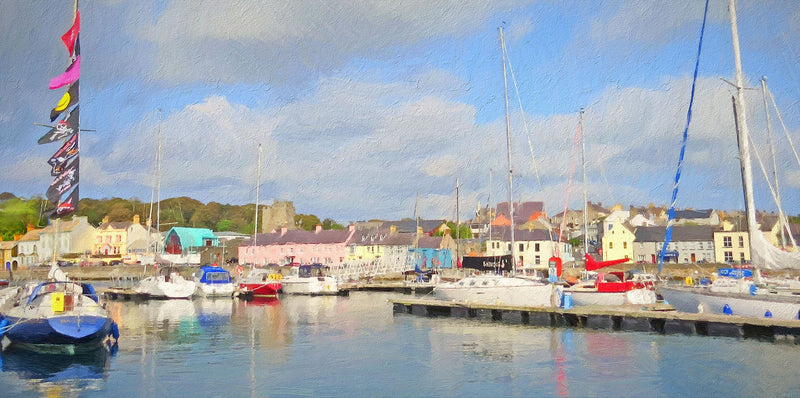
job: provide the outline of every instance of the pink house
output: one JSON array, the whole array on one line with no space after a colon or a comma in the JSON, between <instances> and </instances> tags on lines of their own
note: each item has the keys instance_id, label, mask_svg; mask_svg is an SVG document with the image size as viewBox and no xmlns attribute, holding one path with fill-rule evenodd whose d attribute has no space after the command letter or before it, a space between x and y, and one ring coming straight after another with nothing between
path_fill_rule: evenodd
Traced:
<instances>
[{"instance_id":1,"label":"pink house","mask_svg":"<svg viewBox=\"0 0 800 398\"><path fill-rule=\"evenodd\" d=\"M355 233L355 226L351 224L346 230L323 230L321 226L317 225L315 231L294 230L290 231L285 227L277 232L256 235L256 244L252 245L252 239L238 248L239 264L253 264L259 266L270 264L286 265L291 261L302 264L320 263L329 266L338 266L345 262L347 255L347 246L353 238Z\"/></svg>"}]
</instances>

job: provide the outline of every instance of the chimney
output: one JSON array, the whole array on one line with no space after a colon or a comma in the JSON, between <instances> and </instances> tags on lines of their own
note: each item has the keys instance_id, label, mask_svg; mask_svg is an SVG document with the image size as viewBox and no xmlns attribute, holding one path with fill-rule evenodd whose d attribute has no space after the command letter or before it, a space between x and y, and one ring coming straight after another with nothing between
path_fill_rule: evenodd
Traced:
<instances>
[{"instance_id":1,"label":"chimney","mask_svg":"<svg viewBox=\"0 0 800 398\"><path fill-rule=\"evenodd\" d=\"M315 234L320 232L321 230L322 232L322 226L319 224L317 224L315 228Z\"/></svg>"},{"instance_id":2,"label":"chimney","mask_svg":"<svg viewBox=\"0 0 800 398\"><path fill-rule=\"evenodd\" d=\"M287 233L288 229L287 226L282 226L281 229L281 236L283 236Z\"/></svg>"},{"instance_id":3,"label":"chimney","mask_svg":"<svg viewBox=\"0 0 800 398\"><path fill-rule=\"evenodd\" d=\"M348 231L351 232L355 231L355 226L352 222L348 227Z\"/></svg>"},{"instance_id":4,"label":"chimney","mask_svg":"<svg viewBox=\"0 0 800 398\"><path fill-rule=\"evenodd\" d=\"M392 234L396 233L397 229L398 228L394 225L391 225L390 228L390 233Z\"/></svg>"},{"instance_id":5,"label":"chimney","mask_svg":"<svg viewBox=\"0 0 800 398\"><path fill-rule=\"evenodd\" d=\"M140 216L138 214L133 216L133 223L138 224L140 224Z\"/></svg>"},{"instance_id":6,"label":"chimney","mask_svg":"<svg viewBox=\"0 0 800 398\"><path fill-rule=\"evenodd\" d=\"M103 217L102 222L103 223L107 223L109 222L109 218L110 217L107 216Z\"/></svg>"}]
</instances>

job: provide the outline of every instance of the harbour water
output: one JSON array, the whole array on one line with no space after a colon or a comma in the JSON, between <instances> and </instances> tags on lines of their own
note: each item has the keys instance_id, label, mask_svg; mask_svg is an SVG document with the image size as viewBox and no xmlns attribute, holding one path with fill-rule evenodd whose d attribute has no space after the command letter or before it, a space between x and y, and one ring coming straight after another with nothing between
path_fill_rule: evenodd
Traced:
<instances>
[{"instance_id":1,"label":"harbour water","mask_svg":"<svg viewBox=\"0 0 800 398\"><path fill-rule=\"evenodd\" d=\"M0 396L267 397L346 396L350 397L401 396L576 396L800 396L799 345L739 339L513 325L468 319L432 318L394 313L388 299L404 297L396 293L354 292L348 297L312 297L292 296L266 302L248 302L236 300L110 301L106 304L120 328L120 342L113 349L69 357L5 351L1 355Z\"/></svg>"}]
</instances>

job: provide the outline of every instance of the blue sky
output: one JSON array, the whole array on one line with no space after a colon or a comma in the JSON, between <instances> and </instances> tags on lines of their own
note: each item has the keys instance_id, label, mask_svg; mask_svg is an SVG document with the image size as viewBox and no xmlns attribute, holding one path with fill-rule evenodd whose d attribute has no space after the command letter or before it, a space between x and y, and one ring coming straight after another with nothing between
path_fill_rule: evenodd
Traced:
<instances>
[{"instance_id":1,"label":"blue sky","mask_svg":"<svg viewBox=\"0 0 800 398\"><path fill-rule=\"evenodd\" d=\"M188 196L206 202L242 204L255 202L257 144L263 144L260 203L292 199L298 212L344 221L412 217L417 196L420 217L455 219L455 184L459 178L461 220L472 217L477 204L507 200L505 118L499 29L501 25L520 96L510 85L515 200L544 200L548 215L582 206L580 163L568 189L573 162L581 156L573 149L573 133L584 108L588 199L606 205L669 205L689 96L703 10L702 1L494 1L490 2L428 1L345 2L96 0L81 2L81 127L97 131L81 134L81 197L150 199L158 130L165 141L161 198ZM47 129L32 123L44 123L64 90L48 90L47 83L66 68L67 54L59 38L72 23L72 2L6 0L0 3L0 47L0 190L27 197L44 194L51 181L47 160L58 146L35 144ZM735 91L719 78L734 79L728 0L711 0L678 207L743 209L730 97ZM800 123L800 3L793 1L742 1L737 2L743 67L748 87L760 87L759 79L765 74L790 136L797 142ZM775 112L772 117L784 210L800 214L800 171ZM772 174L761 90L747 90L748 124L768 171ZM758 164L754 164L758 208L776 210ZM519 102L526 117L529 135L523 126Z\"/></svg>"}]
</instances>

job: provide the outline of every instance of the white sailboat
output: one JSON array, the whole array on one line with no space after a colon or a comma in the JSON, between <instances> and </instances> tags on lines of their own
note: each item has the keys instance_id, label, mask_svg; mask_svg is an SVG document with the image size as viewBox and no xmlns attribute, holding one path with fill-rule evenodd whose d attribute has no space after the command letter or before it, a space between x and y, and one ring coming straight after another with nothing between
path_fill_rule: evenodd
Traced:
<instances>
[{"instance_id":1,"label":"white sailboat","mask_svg":"<svg viewBox=\"0 0 800 398\"><path fill-rule=\"evenodd\" d=\"M730 0L729 6L735 59L737 96L734 102L734 111L737 129L745 204L755 281L739 278L719 277L710 287L700 288L663 286L659 291L670 304L680 311L722 313L750 317L770 317L778 319L796 320L800 318L800 296L788 291L761 284L760 269L798 269L800 265L800 252L781 251L770 243L757 227L753 191L753 181L749 145L749 134L747 125L736 13L734 0Z\"/></svg>"},{"instance_id":2,"label":"white sailboat","mask_svg":"<svg viewBox=\"0 0 800 398\"><path fill-rule=\"evenodd\" d=\"M594 275L594 278L582 278L581 282L564 289L565 295L569 295L573 304L577 306L596 305L606 306L639 305L656 304L657 298L652 283L648 284L627 280L626 273L620 272L598 273L594 272L605 267L627 262L627 258L602 262L598 262L588 254L588 205L586 185L586 173L584 127L584 110L580 112L580 127L581 159L583 166L583 189L584 241L585 275ZM563 220L561 230L564 230ZM570 300L565 299L565 303Z\"/></svg>"},{"instance_id":3,"label":"white sailboat","mask_svg":"<svg viewBox=\"0 0 800 398\"><path fill-rule=\"evenodd\" d=\"M512 275L508 276L493 274L473 274L455 282L440 283L434 288L433 293L438 299L476 304L509 305L516 306L549 307L560 305L561 288L555 284L529 278L518 277L513 274L516 267L516 247L514 239L513 190L513 171L511 159L511 143L506 66L507 61L502 26L499 30L502 51L505 94L507 152L509 173L508 178L509 211L511 220L510 231L512 266Z\"/></svg>"}]
</instances>

